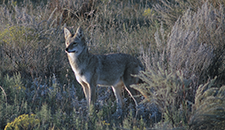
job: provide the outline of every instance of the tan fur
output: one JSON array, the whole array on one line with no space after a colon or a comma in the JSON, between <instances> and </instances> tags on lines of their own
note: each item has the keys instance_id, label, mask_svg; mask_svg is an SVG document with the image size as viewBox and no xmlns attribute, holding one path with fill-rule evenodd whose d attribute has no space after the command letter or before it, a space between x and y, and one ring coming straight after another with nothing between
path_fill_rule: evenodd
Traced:
<instances>
[{"instance_id":1,"label":"tan fur","mask_svg":"<svg viewBox=\"0 0 225 130\"><path fill-rule=\"evenodd\" d=\"M127 87L128 90L131 90L129 85L138 83L139 79L136 77L131 76L131 74L138 74L143 67L139 60L135 58L130 55L118 53L119 54L98 55L94 55L88 52L88 48L86 44L82 29L78 28L74 36L70 32L67 28L64 28L66 50L70 64L77 80L81 84L83 88L84 93L89 106L92 100L94 103L96 100L96 94L95 90L97 85L107 85L112 86L117 102L117 107L121 109L125 105L123 100L122 95L123 86Z\"/></svg>"}]
</instances>

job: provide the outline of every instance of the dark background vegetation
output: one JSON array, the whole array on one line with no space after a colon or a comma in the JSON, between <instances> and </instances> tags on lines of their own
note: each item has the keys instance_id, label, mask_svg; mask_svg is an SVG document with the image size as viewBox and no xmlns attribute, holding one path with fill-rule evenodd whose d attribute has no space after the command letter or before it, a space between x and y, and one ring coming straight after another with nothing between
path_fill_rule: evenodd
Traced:
<instances>
[{"instance_id":1,"label":"dark background vegetation","mask_svg":"<svg viewBox=\"0 0 225 130\"><path fill-rule=\"evenodd\" d=\"M0 2L0 108L0 129L99 129L213 129L223 129L225 122L225 56L225 39L224 0L170 0L91 0L87 1L77 0L4 0ZM65 47L63 29L66 25L73 33L80 25L84 30L87 44L91 53L96 54L119 53L127 53L140 59L146 69L138 75L145 83L131 86L140 92L139 98L142 114L135 118L135 110L131 99L124 93L127 107L124 111L124 116L118 120L111 117L116 109L115 99L109 87L98 87L98 101L95 108L91 107L91 111L87 115L86 101L81 87L76 81L64 51ZM152 108L153 103L161 114L155 116L158 120L150 118L154 112L146 111Z\"/></svg>"}]
</instances>

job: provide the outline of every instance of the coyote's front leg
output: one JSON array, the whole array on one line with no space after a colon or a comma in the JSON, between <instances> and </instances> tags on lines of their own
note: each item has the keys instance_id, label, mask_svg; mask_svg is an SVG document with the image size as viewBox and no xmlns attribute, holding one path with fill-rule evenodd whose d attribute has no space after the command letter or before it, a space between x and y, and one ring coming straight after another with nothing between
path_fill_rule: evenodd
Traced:
<instances>
[{"instance_id":1,"label":"coyote's front leg","mask_svg":"<svg viewBox=\"0 0 225 130\"><path fill-rule=\"evenodd\" d=\"M82 85L83 91L84 92L87 103L88 107L90 106L91 100L91 89L89 84L85 82L81 82L80 84Z\"/></svg>"},{"instance_id":2,"label":"coyote's front leg","mask_svg":"<svg viewBox=\"0 0 225 130\"><path fill-rule=\"evenodd\" d=\"M81 85L82 85L86 100L87 100L88 107L90 107L91 103L93 103L93 106L95 104L96 100L96 85L95 84L91 85L88 83L82 82Z\"/></svg>"}]
</instances>

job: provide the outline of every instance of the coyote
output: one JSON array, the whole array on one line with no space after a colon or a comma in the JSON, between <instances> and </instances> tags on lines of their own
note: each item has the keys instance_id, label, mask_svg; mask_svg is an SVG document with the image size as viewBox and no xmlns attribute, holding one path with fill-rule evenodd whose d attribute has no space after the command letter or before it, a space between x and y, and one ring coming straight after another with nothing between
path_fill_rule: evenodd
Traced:
<instances>
[{"instance_id":1,"label":"coyote","mask_svg":"<svg viewBox=\"0 0 225 130\"><path fill-rule=\"evenodd\" d=\"M143 68L141 62L137 59L131 56L132 55L117 53L119 54L96 55L89 53L88 49L82 29L79 27L73 36L70 31L66 28L64 28L64 32L66 48L65 50L67 54L70 64L77 80L81 85L83 89L88 105L89 107L91 103L95 103L96 99L96 85L107 85L112 86L113 91L115 95L117 103L117 111L119 110L121 111L124 105L124 102L122 96L122 91L124 86L127 91L135 91L130 88L130 84L135 84L139 82L139 78L131 76L134 74L138 74Z\"/></svg>"}]
</instances>

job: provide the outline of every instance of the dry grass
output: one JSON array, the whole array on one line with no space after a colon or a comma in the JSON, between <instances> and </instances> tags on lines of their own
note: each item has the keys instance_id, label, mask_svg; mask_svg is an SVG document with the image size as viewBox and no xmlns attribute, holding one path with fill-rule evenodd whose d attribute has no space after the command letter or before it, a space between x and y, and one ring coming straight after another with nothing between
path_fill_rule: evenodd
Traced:
<instances>
[{"instance_id":1,"label":"dry grass","mask_svg":"<svg viewBox=\"0 0 225 130\"><path fill-rule=\"evenodd\" d=\"M75 14L83 11L83 1L73 0L41 1L45 3L37 3L27 0L21 2L9 1L5 4L0 5L0 56L0 84L1 88L0 105L0 128L4 128L7 123L11 122L20 115L27 113L32 114L34 112L41 121L36 129L87 129L92 127L96 129L114 129L118 128L137 129L151 128L162 129L188 129L188 127L192 129L209 128L216 129L215 125L223 127L224 117L216 115L224 113L224 106L223 97L224 89L225 69L224 60L225 62L225 30L223 1L218 1L212 0L208 2L192 0L183 1L179 0L169 2L164 0L148 0L138 1L134 0L118 1L96 0L91 8L96 11L92 17L85 17L73 18L66 16L66 21L64 15L64 9L68 10L75 15ZM86 116L84 96L81 88L77 83L68 62L65 52L63 29L64 25L74 32L79 25L84 28L87 43L91 52L95 54L117 53L118 52L130 54L139 58L146 67L146 72L141 72L139 76L145 83L135 86L147 100L142 101L153 102L157 104L162 113L162 119L160 123L156 124L149 124L148 121L138 120L132 117L132 112L120 120L116 120L110 119L115 107L114 103L110 101L110 98L103 101L99 101L100 106L97 112L93 112L91 116ZM100 92L110 95L110 89L104 89ZM211 82L206 82L210 79L213 79L213 87L208 87ZM209 125L202 125L207 122Z\"/></svg>"}]
</instances>

